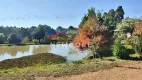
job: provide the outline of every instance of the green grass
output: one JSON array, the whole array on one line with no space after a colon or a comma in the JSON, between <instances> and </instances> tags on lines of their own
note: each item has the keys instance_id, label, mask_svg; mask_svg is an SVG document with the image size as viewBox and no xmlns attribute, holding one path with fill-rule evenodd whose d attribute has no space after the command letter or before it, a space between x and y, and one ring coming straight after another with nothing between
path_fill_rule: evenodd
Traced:
<instances>
[{"instance_id":1,"label":"green grass","mask_svg":"<svg viewBox=\"0 0 142 80\"><path fill-rule=\"evenodd\" d=\"M43 64L41 65L48 64L54 64L66 62L66 59L64 57L50 53L42 53L44 54L39 54L28 56L23 57L14 59L8 59L0 62L0 71L2 69L17 68L24 68L25 67L38 65Z\"/></svg>"},{"instance_id":2,"label":"green grass","mask_svg":"<svg viewBox=\"0 0 142 80\"><path fill-rule=\"evenodd\" d=\"M123 45L128 49L132 49L132 46L130 45Z\"/></svg>"},{"instance_id":3,"label":"green grass","mask_svg":"<svg viewBox=\"0 0 142 80\"><path fill-rule=\"evenodd\" d=\"M33 45L31 44L0 44L0 46L22 46L29 45Z\"/></svg>"},{"instance_id":4,"label":"green grass","mask_svg":"<svg viewBox=\"0 0 142 80\"><path fill-rule=\"evenodd\" d=\"M104 60L113 61L115 61L119 59L115 56L111 56L109 57L105 57L101 58Z\"/></svg>"},{"instance_id":5,"label":"green grass","mask_svg":"<svg viewBox=\"0 0 142 80\"><path fill-rule=\"evenodd\" d=\"M47 77L51 76L58 77L68 75L73 75L80 74L88 72L94 72L99 70L108 69L112 68L118 65L118 62L116 61L112 62L105 60L98 59L95 59L91 60L77 61L69 62L54 64L36 64L38 65L22 68L13 68L4 70L0 70L0 77L4 79L10 80L14 80L25 79L25 78L29 80L32 79L34 79L36 77Z\"/></svg>"},{"instance_id":6,"label":"green grass","mask_svg":"<svg viewBox=\"0 0 142 80\"><path fill-rule=\"evenodd\" d=\"M137 54L131 54L130 57L137 57Z\"/></svg>"}]
</instances>

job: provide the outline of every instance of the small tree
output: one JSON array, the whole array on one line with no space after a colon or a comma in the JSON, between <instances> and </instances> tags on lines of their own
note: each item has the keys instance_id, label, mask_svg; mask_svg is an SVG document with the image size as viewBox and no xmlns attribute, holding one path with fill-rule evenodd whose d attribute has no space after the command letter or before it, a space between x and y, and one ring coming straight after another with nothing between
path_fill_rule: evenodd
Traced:
<instances>
[{"instance_id":1,"label":"small tree","mask_svg":"<svg viewBox=\"0 0 142 80\"><path fill-rule=\"evenodd\" d=\"M91 50L94 57L94 54L98 54L96 52L98 48L102 47L103 46L104 46L105 41L106 43L105 35L107 31L107 27L101 23L97 20L95 14L96 16L95 12L91 11L93 10L95 10L91 8L91 9L88 10L88 19L83 25L79 25L82 27L79 27L79 36L76 37L73 42L76 47L82 50L89 48L91 48Z\"/></svg>"},{"instance_id":2,"label":"small tree","mask_svg":"<svg viewBox=\"0 0 142 80\"><path fill-rule=\"evenodd\" d=\"M27 37L25 37L22 42L24 44L30 43L30 39Z\"/></svg>"},{"instance_id":3,"label":"small tree","mask_svg":"<svg viewBox=\"0 0 142 80\"><path fill-rule=\"evenodd\" d=\"M134 31L134 35L136 36L133 36L133 39L132 37L131 42L132 46L136 53L138 53L141 57L142 55L142 20L138 22L135 24Z\"/></svg>"},{"instance_id":4,"label":"small tree","mask_svg":"<svg viewBox=\"0 0 142 80\"><path fill-rule=\"evenodd\" d=\"M5 37L3 33L0 33L0 44L4 44L5 40Z\"/></svg>"}]
</instances>

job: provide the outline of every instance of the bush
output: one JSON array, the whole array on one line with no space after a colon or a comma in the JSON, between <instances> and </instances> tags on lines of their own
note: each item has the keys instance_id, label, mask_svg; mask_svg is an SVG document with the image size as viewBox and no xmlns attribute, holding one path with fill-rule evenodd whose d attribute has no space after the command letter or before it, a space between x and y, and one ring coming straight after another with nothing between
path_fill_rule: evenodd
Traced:
<instances>
[{"instance_id":1,"label":"bush","mask_svg":"<svg viewBox=\"0 0 142 80\"><path fill-rule=\"evenodd\" d=\"M41 43L48 44L51 42L50 37L50 35L46 34L43 40L41 40Z\"/></svg>"},{"instance_id":2,"label":"bush","mask_svg":"<svg viewBox=\"0 0 142 80\"><path fill-rule=\"evenodd\" d=\"M54 39L55 40L58 42L65 42L65 39L59 36Z\"/></svg>"},{"instance_id":3,"label":"bush","mask_svg":"<svg viewBox=\"0 0 142 80\"><path fill-rule=\"evenodd\" d=\"M141 57L142 55L142 36L137 37L139 36L134 36L132 40L132 48L134 49L135 53L138 53Z\"/></svg>"},{"instance_id":4,"label":"bush","mask_svg":"<svg viewBox=\"0 0 142 80\"><path fill-rule=\"evenodd\" d=\"M39 44L39 41L35 39L33 41L34 44Z\"/></svg>"},{"instance_id":5,"label":"bush","mask_svg":"<svg viewBox=\"0 0 142 80\"><path fill-rule=\"evenodd\" d=\"M127 52L127 48L126 47L122 45L120 40L116 41L112 47L112 49L113 55L123 59L125 59L129 58L129 53Z\"/></svg>"},{"instance_id":6,"label":"bush","mask_svg":"<svg viewBox=\"0 0 142 80\"><path fill-rule=\"evenodd\" d=\"M30 43L30 39L27 37L25 37L22 42L24 44Z\"/></svg>"}]
</instances>

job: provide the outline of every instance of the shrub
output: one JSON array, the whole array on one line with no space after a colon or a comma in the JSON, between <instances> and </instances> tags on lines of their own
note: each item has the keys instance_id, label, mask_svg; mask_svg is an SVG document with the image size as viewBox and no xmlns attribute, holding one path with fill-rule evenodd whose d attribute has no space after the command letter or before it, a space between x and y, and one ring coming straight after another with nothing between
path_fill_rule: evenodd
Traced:
<instances>
[{"instance_id":1,"label":"shrub","mask_svg":"<svg viewBox=\"0 0 142 80\"><path fill-rule=\"evenodd\" d=\"M116 56L120 58L126 59L129 58L129 53L127 52L127 48L126 47L122 45L120 40L119 40L117 41L116 41L112 47L112 51L114 56Z\"/></svg>"},{"instance_id":2,"label":"shrub","mask_svg":"<svg viewBox=\"0 0 142 80\"><path fill-rule=\"evenodd\" d=\"M25 37L22 42L24 44L30 43L30 39L27 37Z\"/></svg>"},{"instance_id":3,"label":"shrub","mask_svg":"<svg viewBox=\"0 0 142 80\"><path fill-rule=\"evenodd\" d=\"M142 53L142 36L137 37L139 36L134 36L132 40L132 48L134 49L135 53L138 53L141 57Z\"/></svg>"},{"instance_id":4,"label":"shrub","mask_svg":"<svg viewBox=\"0 0 142 80\"><path fill-rule=\"evenodd\" d=\"M35 39L33 41L34 44L39 44L39 41Z\"/></svg>"},{"instance_id":5,"label":"shrub","mask_svg":"<svg viewBox=\"0 0 142 80\"><path fill-rule=\"evenodd\" d=\"M50 37L50 35L46 34L42 42L42 43L47 44L49 44L51 42Z\"/></svg>"}]
</instances>

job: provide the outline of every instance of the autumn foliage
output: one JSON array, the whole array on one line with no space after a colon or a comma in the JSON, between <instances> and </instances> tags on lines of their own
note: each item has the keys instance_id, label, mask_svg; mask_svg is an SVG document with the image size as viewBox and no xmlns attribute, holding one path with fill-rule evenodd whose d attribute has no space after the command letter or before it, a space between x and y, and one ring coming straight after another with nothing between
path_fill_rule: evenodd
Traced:
<instances>
[{"instance_id":1,"label":"autumn foliage","mask_svg":"<svg viewBox=\"0 0 142 80\"><path fill-rule=\"evenodd\" d=\"M140 21L135 24L134 33L136 35L142 35L142 20Z\"/></svg>"},{"instance_id":2,"label":"autumn foliage","mask_svg":"<svg viewBox=\"0 0 142 80\"><path fill-rule=\"evenodd\" d=\"M82 24L80 28L79 29L79 36L74 39L73 43L75 46L76 47L82 50L87 49L85 48L89 48L90 44L97 44L99 46L103 45L106 41L105 40L105 36L104 36L106 29L106 27L102 24L98 22L95 18L89 17L89 18L83 26Z\"/></svg>"},{"instance_id":3,"label":"autumn foliage","mask_svg":"<svg viewBox=\"0 0 142 80\"><path fill-rule=\"evenodd\" d=\"M89 42L90 44L91 39L90 39L84 35L79 35L81 36L76 37L73 42L73 43L75 46L76 47L81 50L83 50L89 47Z\"/></svg>"}]
</instances>

